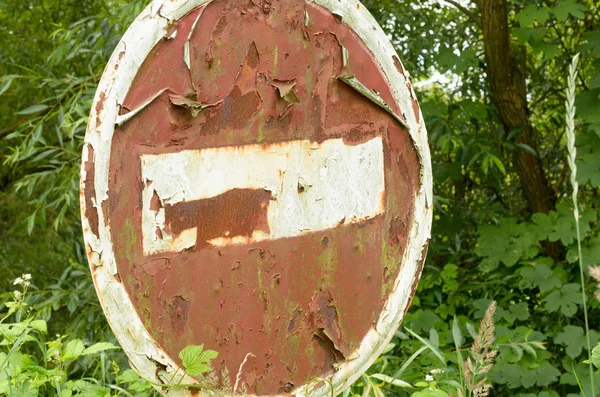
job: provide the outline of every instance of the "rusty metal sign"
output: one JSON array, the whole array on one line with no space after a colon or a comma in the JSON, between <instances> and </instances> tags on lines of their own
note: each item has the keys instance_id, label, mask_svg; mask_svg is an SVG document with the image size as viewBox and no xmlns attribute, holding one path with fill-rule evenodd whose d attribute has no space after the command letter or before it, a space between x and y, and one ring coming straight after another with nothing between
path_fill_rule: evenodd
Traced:
<instances>
[{"instance_id":1,"label":"rusty metal sign","mask_svg":"<svg viewBox=\"0 0 600 397\"><path fill-rule=\"evenodd\" d=\"M88 256L99 298L110 324L135 369L156 383L168 384L181 365L178 354L186 345L202 345L220 353L209 376L198 379L187 376L183 383L201 383L227 394L292 395L321 395L339 392L353 382L381 353L403 319L422 269L431 224L432 180L425 126L408 77L390 42L367 10L356 0L155 0L133 23L117 47L103 75L93 105L83 151L81 194L83 225ZM195 391L161 388L164 394L189 395Z\"/></svg>"}]
</instances>

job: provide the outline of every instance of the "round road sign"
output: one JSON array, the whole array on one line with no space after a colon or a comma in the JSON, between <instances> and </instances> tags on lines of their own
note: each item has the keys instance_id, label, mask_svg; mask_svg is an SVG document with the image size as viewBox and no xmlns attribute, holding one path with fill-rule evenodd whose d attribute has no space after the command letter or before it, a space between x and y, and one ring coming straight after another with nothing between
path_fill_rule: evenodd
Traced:
<instances>
[{"instance_id":1,"label":"round road sign","mask_svg":"<svg viewBox=\"0 0 600 397\"><path fill-rule=\"evenodd\" d=\"M180 367L179 353L186 345L202 345L219 353L208 376L198 379L187 376L183 383L202 383L227 394L294 395L322 395L341 391L367 369L389 342L408 308L422 268L431 225L432 181L425 126L409 80L388 39L365 8L356 0L155 0L133 23L117 47L102 77L91 112L83 153L81 195L84 234L91 268L100 301L110 324L135 369L156 383L169 383ZM194 391L164 388L162 393L184 395Z\"/></svg>"}]
</instances>

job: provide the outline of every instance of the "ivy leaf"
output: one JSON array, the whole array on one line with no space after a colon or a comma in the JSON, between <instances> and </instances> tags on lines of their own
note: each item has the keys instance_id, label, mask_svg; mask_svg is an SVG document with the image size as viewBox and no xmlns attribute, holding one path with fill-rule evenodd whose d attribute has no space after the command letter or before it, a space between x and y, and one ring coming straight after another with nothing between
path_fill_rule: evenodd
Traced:
<instances>
[{"instance_id":1,"label":"ivy leaf","mask_svg":"<svg viewBox=\"0 0 600 397\"><path fill-rule=\"evenodd\" d=\"M583 19L585 16L586 7L580 4L575 0L562 0L559 5L551 9L551 12L556 16L557 20L563 22L568 18L569 14L578 19Z\"/></svg>"},{"instance_id":2,"label":"ivy leaf","mask_svg":"<svg viewBox=\"0 0 600 397\"><path fill-rule=\"evenodd\" d=\"M580 284L565 284L560 290L557 289L553 291L543 299L546 305L546 309L550 312L557 312L560 308L561 313L568 317L572 317L577 311L577 307L580 303L581 298L580 289Z\"/></svg>"},{"instance_id":3,"label":"ivy leaf","mask_svg":"<svg viewBox=\"0 0 600 397\"><path fill-rule=\"evenodd\" d=\"M182 364L186 370L186 373L193 376L202 374L211 370L209 363L210 361L218 356L218 352L211 350L203 351L204 347L203 344L199 346L190 345L183 349L179 354L180 359L182 360Z\"/></svg>"}]
</instances>

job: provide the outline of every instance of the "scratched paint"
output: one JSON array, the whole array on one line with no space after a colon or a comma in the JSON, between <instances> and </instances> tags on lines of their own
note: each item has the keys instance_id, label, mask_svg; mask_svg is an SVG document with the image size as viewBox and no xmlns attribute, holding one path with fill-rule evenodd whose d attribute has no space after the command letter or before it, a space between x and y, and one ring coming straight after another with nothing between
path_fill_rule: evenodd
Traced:
<instances>
[{"instance_id":1,"label":"scratched paint","mask_svg":"<svg viewBox=\"0 0 600 397\"><path fill-rule=\"evenodd\" d=\"M212 378L215 386L230 394L239 374L238 393L320 395L330 392L327 385L314 379L329 377L338 392L366 369L392 336L404 314L421 270L431 219L431 177L426 135L413 91L389 42L361 5L351 1L185 1L153 2L122 40L101 82L86 137L82 175L82 214L89 257L101 301L114 331L137 369L158 382L168 381L178 364L177 352L188 344L203 344L221 353ZM332 176L322 176L323 165L338 155L342 160ZM319 206L318 201L327 201L328 184L336 197L347 196L346 201ZM172 169L191 160L195 170ZM298 161L276 160L293 151ZM299 166L311 153L319 160ZM265 162L245 158L240 149ZM342 189L356 187L355 195ZM357 167L362 160L371 166Z\"/></svg>"}]
</instances>

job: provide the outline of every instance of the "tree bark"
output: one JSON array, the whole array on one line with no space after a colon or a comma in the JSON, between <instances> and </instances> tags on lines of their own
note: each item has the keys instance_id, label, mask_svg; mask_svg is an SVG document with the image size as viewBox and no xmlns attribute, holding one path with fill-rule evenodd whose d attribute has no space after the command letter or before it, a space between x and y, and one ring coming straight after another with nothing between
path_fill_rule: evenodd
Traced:
<instances>
[{"instance_id":1,"label":"tree bark","mask_svg":"<svg viewBox=\"0 0 600 397\"><path fill-rule=\"evenodd\" d=\"M516 55L511 46L508 19L508 11L507 0L475 0L481 15L481 26L483 35L487 77L490 85L493 99L500 115L506 134L516 129L520 129L516 142L530 146L537 154L537 146L532 125L530 120L526 93L525 66L518 63ZM517 147L513 153L513 163L519 178L529 210L534 213L538 212L547 213L554 208L556 197L548 182L539 157ZM556 259L562 250L559 245L548 242L545 246L549 254ZM523 53L523 62L526 57Z\"/></svg>"}]
</instances>

